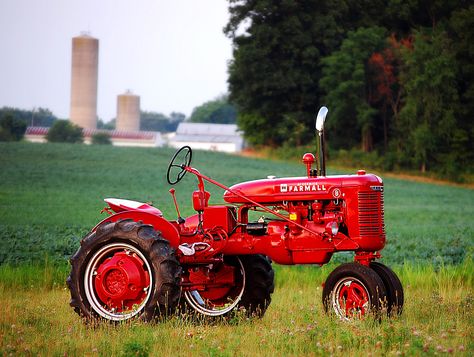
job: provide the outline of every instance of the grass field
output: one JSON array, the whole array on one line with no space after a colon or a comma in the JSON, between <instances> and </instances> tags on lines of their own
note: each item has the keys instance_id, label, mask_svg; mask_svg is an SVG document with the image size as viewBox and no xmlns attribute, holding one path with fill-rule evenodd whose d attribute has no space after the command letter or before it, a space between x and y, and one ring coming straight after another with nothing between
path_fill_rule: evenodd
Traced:
<instances>
[{"instance_id":1,"label":"grass field","mask_svg":"<svg viewBox=\"0 0 474 357\"><path fill-rule=\"evenodd\" d=\"M45 269L41 275L31 269L0 267L3 281L0 285L0 351L3 355L134 356L191 356L270 356L353 355L357 356L408 355L437 355L449 354L470 356L474 351L474 333L472 323L474 319L474 268L472 262L465 262L461 265L444 267L436 271L430 266L423 267L406 265L397 269L405 288L406 303L402 316L392 320L385 319L380 323L369 320L345 323L323 314L321 300L321 284L332 267L328 266L319 269L308 267L277 267L277 283L272 303L262 319L247 320L237 317L230 321L211 324L192 320L187 316L174 317L169 321L157 324L131 323L115 326L104 323L94 328L85 326L68 305L69 294L62 282L56 283L55 269Z\"/></svg>"},{"instance_id":2,"label":"grass field","mask_svg":"<svg viewBox=\"0 0 474 357\"><path fill-rule=\"evenodd\" d=\"M29 354L54 355L171 355L312 355L343 354L368 355L403 354L408 355L453 353L463 355L474 355L473 333L474 267L472 260L474 249L474 190L446 185L435 185L389 178L385 180L385 211L388 244L383 252L383 260L398 272L405 288L406 300L405 310L402 317L377 324L369 321L346 324L323 315L321 303L321 284L334 265L321 268L309 267L276 267L277 286L271 306L263 319L249 321L237 318L229 322L214 324L199 323L186 318L174 318L164 324L148 325L137 323L120 326L101 325L96 328L86 328L68 305L69 298L64 282L68 272L67 259L78 247L80 238L102 217L99 213L104 206L103 197L118 197L154 202L170 220L175 214L165 177L168 162L174 150L57 144L0 143L0 352L5 355ZM269 161L195 151L193 165L207 175L228 185L269 175L286 176L304 175L304 165ZM191 193L195 188L194 177L187 176L176 188L182 214L191 214ZM208 186L212 203L221 202L222 190ZM339 255L333 261L351 260L351 256ZM340 173L328 168L329 174Z\"/></svg>"}]
</instances>

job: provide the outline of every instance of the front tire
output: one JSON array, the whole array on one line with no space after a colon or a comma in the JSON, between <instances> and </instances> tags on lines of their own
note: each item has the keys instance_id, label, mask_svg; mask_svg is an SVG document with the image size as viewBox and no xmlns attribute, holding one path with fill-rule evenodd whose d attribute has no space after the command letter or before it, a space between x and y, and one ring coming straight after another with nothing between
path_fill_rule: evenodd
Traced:
<instances>
[{"instance_id":1,"label":"front tire","mask_svg":"<svg viewBox=\"0 0 474 357\"><path fill-rule=\"evenodd\" d=\"M388 316L397 315L401 315L403 309L404 299L404 293L403 288L401 282L395 273L388 267L381 263L377 262L370 262L370 268L374 270L379 276L383 282L387 293L387 312Z\"/></svg>"},{"instance_id":2,"label":"front tire","mask_svg":"<svg viewBox=\"0 0 474 357\"><path fill-rule=\"evenodd\" d=\"M164 316L172 312L179 299L180 291L179 283L181 270L173 251L166 240L150 226L135 222L130 220L103 224L83 239L80 248L70 260L72 267L67 283L71 293L71 299L70 304L77 313L88 320L103 319L118 322L137 318L147 321L159 316Z\"/></svg>"},{"instance_id":3,"label":"front tire","mask_svg":"<svg viewBox=\"0 0 474 357\"><path fill-rule=\"evenodd\" d=\"M371 269L358 263L349 263L338 266L328 277L323 288L323 305L327 313L333 313L340 318L347 321L363 318L372 313L376 318L380 318L384 300L386 302L386 292L384 284L380 277Z\"/></svg>"}]
</instances>

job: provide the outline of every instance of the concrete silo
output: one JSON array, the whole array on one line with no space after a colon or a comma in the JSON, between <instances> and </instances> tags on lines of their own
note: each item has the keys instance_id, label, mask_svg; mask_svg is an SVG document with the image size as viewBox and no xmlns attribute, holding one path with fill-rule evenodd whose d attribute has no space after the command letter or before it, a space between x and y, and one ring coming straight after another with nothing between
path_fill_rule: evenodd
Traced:
<instances>
[{"instance_id":1,"label":"concrete silo","mask_svg":"<svg viewBox=\"0 0 474 357\"><path fill-rule=\"evenodd\" d=\"M132 92L128 91L124 94L118 95L117 100L117 111L116 126L116 130L127 131L140 131L140 97L131 93Z\"/></svg>"},{"instance_id":2,"label":"concrete silo","mask_svg":"<svg viewBox=\"0 0 474 357\"><path fill-rule=\"evenodd\" d=\"M72 38L72 61L71 84L71 97L70 118L71 122L83 128L94 129L97 127L97 94L98 72L98 61L99 41L87 34Z\"/></svg>"}]
</instances>

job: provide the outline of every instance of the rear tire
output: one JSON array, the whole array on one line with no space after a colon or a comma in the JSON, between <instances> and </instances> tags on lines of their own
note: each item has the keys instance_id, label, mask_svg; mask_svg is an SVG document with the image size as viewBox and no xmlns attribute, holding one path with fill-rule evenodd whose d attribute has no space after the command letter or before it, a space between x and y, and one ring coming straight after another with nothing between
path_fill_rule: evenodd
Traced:
<instances>
[{"instance_id":1,"label":"rear tire","mask_svg":"<svg viewBox=\"0 0 474 357\"><path fill-rule=\"evenodd\" d=\"M81 247L70 260L72 267L67 283L71 293L71 299L70 304L78 314L88 320L104 319L113 322L118 322L138 318L148 322L156 317L165 316L172 312L179 300L180 290L179 286L181 269L172 249L167 241L149 225L138 223L131 220L124 220L118 222L106 223L98 227L96 231L92 232L81 241Z\"/></svg>"},{"instance_id":2,"label":"rear tire","mask_svg":"<svg viewBox=\"0 0 474 357\"><path fill-rule=\"evenodd\" d=\"M183 293L187 308L197 314L212 318L227 317L240 310L245 310L245 316L251 316L262 317L271 301L271 295L274 290L274 272L271 266L271 262L266 256L260 255L246 255L244 256L228 256L224 257L224 265L234 267L234 286L230 288L220 287L216 287L200 292L196 290L190 291L186 291ZM213 272L219 273L219 269Z\"/></svg>"},{"instance_id":3,"label":"rear tire","mask_svg":"<svg viewBox=\"0 0 474 357\"><path fill-rule=\"evenodd\" d=\"M358 263L348 263L339 266L329 275L325 283L322 296L324 309L328 313L333 313L340 318L347 321L364 318L368 315L373 314L375 318L380 318L383 303L386 299L386 292L384 284L381 278L371 269Z\"/></svg>"},{"instance_id":4,"label":"rear tire","mask_svg":"<svg viewBox=\"0 0 474 357\"><path fill-rule=\"evenodd\" d=\"M401 282L395 273L388 267L381 263L377 262L370 262L370 268L374 270L379 276L383 282L387 293L387 314L390 316L399 315L402 313L404 301L404 293L403 288Z\"/></svg>"}]
</instances>

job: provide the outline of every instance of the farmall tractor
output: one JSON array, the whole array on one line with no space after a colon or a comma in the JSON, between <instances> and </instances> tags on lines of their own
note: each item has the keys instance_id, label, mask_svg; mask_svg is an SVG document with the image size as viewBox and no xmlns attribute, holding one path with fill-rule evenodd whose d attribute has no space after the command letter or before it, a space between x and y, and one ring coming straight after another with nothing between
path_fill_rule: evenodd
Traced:
<instances>
[{"instance_id":1,"label":"farmall tractor","mask_svg":"<svg viewBox=\"0 0 474 357\"><path fill-rule=\"evenodd\" d=\"M105 199L108 205L104 210L110 215L99 223L82 239L80 248L71 259L72 269L67 281L71 294L70 306L85 319L103 319L116 322L139 318L146 321L171 314L178 308L209 317L224 317L240 311L249 316L263 316L270 303L274 287L274 273L271 262L285 265L304 264L327 264L335 252L354 251L354 262L340 265L327 277L322 294L322 302L325 310L345 320L360 318L369 315L377 316L401 313L403 304L403 289L399 279L392 270L377 261L385 244L383 184L379 177L361 170L354 175L326 176L324 154L324 123L328 110L322 106L316 120L317 154L306 153L303 157L306 175L302 177L278 178L274 177L242 183L227 187L204 175L191 166L192 152L189 146L182 147L173 157L166 172L169 185L176 185L188 172L197 178L197 188L192 195L192 203L196 214L184 218L180 215L173 187L170 191L177 211L177 219L166 220L159 209L145 203L120 199ZM226 190L223 196L226 205L209 205L210 194L205 188L205 181Z\"/></svg>"}]
</instances>

